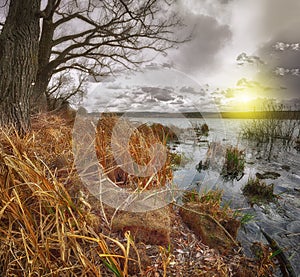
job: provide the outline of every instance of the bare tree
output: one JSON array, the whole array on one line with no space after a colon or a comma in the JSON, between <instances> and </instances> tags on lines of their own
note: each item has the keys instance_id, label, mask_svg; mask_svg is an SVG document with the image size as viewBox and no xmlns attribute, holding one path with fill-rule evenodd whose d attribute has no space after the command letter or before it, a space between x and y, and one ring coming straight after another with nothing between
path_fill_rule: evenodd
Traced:
<instances>
[{"instance_id":1,"label":"bare tree","mask_svg":"<svg viewBox=\"0 0 300 277\"><path fill-rule=\"evenodd\" d=\"M60 95L62 100L61 91L56 86L62 83L64 74L73 70L96 77L110 74L126 69L136 69L151 56L149 52L163 52L172 46L176 41L172 36L172 32L179 22L175 15L171 15L170 8L171 2L166 0L78 0L2 0L0 8L0 94L0 125L11 124L15 126L22 132L26 132L30 127L30 113L34 105L53 105L52 99L54 95ZM71 94L81 91L78 86ZM46 6L42 11L40 5ZM83 79L78 83L83 85ZM55 86L49 88L50 83ZM33 104L31 107L29 101Z\"/></svg>"},{"instance_id":2,"label":"bare tree","mask_svg":"<svg viewBox=\"0 0 300 277\"><path fill-rule=\"evenodd\" d=\"M75 74L70 70L66 70L60 73L53 76L52 77L46 91L46 98L48 109L52 111L56 111L67 106L71 103L77 104L83 97L86 91L87 82L87 78L85 74L81 73Z\"/></svg>"},{"instance_id":3,"label":"bare tree","mask_svg":"<svg viewBox=\"0 0 300 277\"><path fill-rule=\"evenodd\" d=\"M51 97L47 88L52 77L57 74L64 74L65 71L74 70L96 77L111 74L126 69L134 69L150 58L149 52L163 52L173 45L175 41L172 37L172 32L175 26L179 24L179 20L168 11L171 4L163 0L144 0L140 1L132 0L84 0L80 1L74 0L48 0L46 8L41 12L42 22L42 27L39 45L38 71L36 79L34 95L34 103L38 100L49 101ZM147 59L143 54L147 51Z\"/></svg>"}]
</instances>

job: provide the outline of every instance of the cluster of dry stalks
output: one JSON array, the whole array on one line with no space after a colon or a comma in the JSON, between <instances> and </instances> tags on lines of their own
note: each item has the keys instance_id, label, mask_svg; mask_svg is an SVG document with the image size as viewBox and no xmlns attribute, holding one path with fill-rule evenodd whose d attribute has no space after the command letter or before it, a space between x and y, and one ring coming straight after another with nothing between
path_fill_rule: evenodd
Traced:
<instances>
[{"instance_id":1,"label":"cluster of dry stalks","mask_svg":"<svg viewBox=\"0 0 300 277\"><path fill-rule=\"evenodd\" d=\"M145 124L134 128L133 124L125 119L119 118L113 115L107 115L101 117L98 123L96 141L96 152L100 163L103 167L105 172L112 181L119 185L134 189L138 188L149 189L162 187L172 181L171 155L166 146L169 133L164 135L164 130L160 129L158 125L149 126ZM131 131L131 136L125 141ZM113 137L114 146L111 142Z\"/></svg>"}]
</instances>

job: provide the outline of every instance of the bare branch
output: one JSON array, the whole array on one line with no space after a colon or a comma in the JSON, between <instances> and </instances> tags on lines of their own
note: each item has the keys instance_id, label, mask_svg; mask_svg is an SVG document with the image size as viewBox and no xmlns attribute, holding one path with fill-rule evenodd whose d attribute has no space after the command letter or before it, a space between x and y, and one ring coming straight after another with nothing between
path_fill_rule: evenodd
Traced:
<instances>
[{"instance_id":1,"label":"bare branch","mask_svg":"<svg viewBox=\"0 0 300 277\"><path fill-rule=\"evenodd\" d=\"M40 17L45 19L49 19L52 18L53 15L55 11L59 6L61 2L61 0L48 0L48 2L46 8L42 11L40 13Z\"/></svg>"},{"instance_id":2,"label":"bare branch","mask_svg":"<svg viewBox=\"0 0 300 277\"><path fill-rule=\"evenodd\" d=\"M94 32L94 30L89 30L75 34L64 36L57 39L53 41L53 46L55 46L62 43L67 41L72 40L74 41L76 38L80 38L85 36L86 35L92 33L90 32Z\"/></svg>"},{"instance_id":3,"label":"bare branch","mask_svg":"<svg viewBox=\"0 0 300 277\"><path fill-rule=\"evenodd\" d=\"M7 6L9 1L10 0L6 0L4 4L2 5L0 5L0 8L3 8Z\"/></svg>"},{"instance_id":4,"label":"bare branch","mask_svg":"<svg viewBox=\"0 0 300 277\"><path fill-rule=\"evenodd\" d=\"M139 20L144 27L145 27L145 25L143 21L139 18L134 16L132 12L130 11L127 5L128 4L125 4L123 0L119 0L122 4L124 7L126 11L130 16L133 20Z\"/></svg>"}]
</instances>

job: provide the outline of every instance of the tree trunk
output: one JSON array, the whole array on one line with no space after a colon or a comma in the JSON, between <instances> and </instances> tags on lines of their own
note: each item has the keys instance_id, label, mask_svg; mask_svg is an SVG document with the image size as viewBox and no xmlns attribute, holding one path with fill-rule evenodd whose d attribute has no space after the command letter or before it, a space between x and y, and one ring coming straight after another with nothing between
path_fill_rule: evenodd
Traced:
<instances>
[{"instance_id":1,"label":"tree trunk","mask_svg":"<svg viewBox=\"0 0 300 277\"><path fill-rule=\"evenodd\" d=\"M36 80L36 83L32 97L31 103L33 110L37 110L39 111L48 109L48 103L46 95L47 88L52 75L52 68L48 67L51 55L52 46L54 33L55 28L53 22L53 13L47 18L43 19L40 42L39 44L38 57L38 68Z\"/></svg>"},{"instance_id":2,"label":"tree trunk","mask_svg":"<svg viewBox=\"0 0 300 277\"><path fill-rule=\"evenodd\" d=\"M48 101L46 95L46 91L49 84L49 80L46 75L44 75L41 73L37 73L35 87L34 85L34 90L31 99L31 109L33 113L37 112L44 111L48 110Z\"/></svg>"},{"instance_id":3,"label":"tree trunk","mask_svg":"<svg viewBox=\"0 0 300 277\"><path fill-rule=\"evenodd\" d=\"M21 133L26 133L30 128L30 100L35 82L38 65L39 28L40 0L10 0L9 12L5 24L0 35L0 121L0 125L8 125L13 126Z\"/></svg>"}]
</instances>

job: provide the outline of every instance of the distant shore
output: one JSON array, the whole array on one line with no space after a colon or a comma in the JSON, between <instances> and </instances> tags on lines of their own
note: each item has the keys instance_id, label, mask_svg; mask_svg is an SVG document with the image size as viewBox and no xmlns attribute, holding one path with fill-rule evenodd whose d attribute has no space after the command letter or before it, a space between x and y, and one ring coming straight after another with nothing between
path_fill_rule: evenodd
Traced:
<instances>
[{"instance_id":1,"label":"distant shore","mask_svg":"<svg viewBox=\"0 0 300 277\"><path fill-rule=\"evenodd\" d=\"M212 112L189 112L175 113L153 112L126 112L126 117L147 118L179 118L183 117L190 118L205 118L240 119L265 119L269 118L280 119L300 119L300 111L276 111L272 112L268 111L255 111L253 112L218 112L220 113ZM121 116L125 114L125 112L121 112L111 113L106 112L100 114L114 114L118 116ZM99 113L89 113L89 115L94 116L99 116Z\"/></svg>"}]
</instances>

